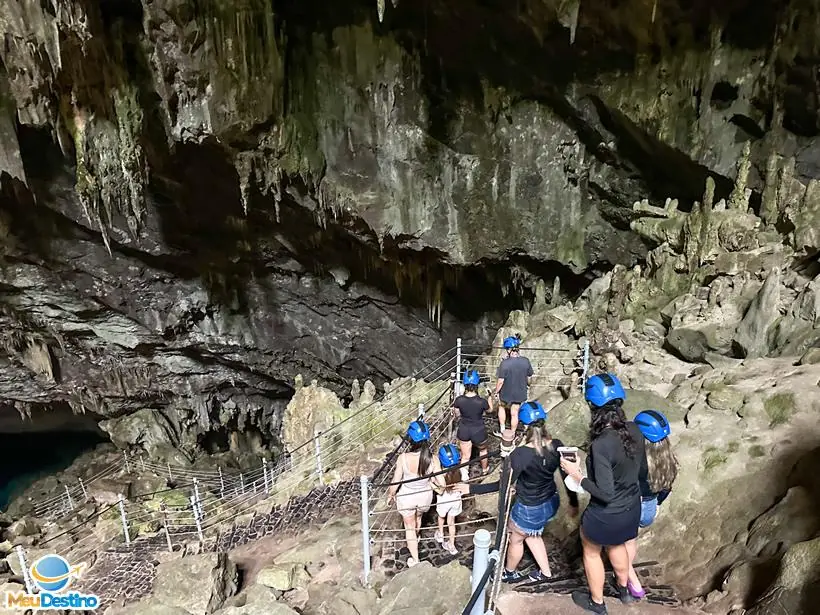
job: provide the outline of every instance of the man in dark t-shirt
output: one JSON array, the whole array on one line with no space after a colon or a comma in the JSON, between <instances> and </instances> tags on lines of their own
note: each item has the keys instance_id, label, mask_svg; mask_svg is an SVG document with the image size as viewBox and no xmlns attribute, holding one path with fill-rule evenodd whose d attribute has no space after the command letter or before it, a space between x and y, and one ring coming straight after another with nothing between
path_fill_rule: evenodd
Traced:
<instances>
[{"instance_id":1,"label":"man in dark t-shirt","mask_svg":"<svg viewBox=\"0 0 820 615\"><path fill-rule=\"evenodd\" d=\"M510 410L510 421L513 432L518 428L518 412L521 404L527 400L529 382L534 373L530 360L520 355L520 339L516 337L506 337L503 342L504 347L507 351L507 357L502 360L497 369L496 395L499 402L498 412L500 429L495 435L500 436L506 428L506 409Z\"/></svg>"}]
</instances>

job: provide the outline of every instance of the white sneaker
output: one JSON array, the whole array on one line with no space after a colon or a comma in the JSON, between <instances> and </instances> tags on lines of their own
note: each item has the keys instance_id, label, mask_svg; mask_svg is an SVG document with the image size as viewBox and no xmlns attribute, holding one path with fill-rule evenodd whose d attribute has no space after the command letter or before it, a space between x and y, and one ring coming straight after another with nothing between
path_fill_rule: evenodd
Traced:
<instances>
[{"instance_id":1,"label":"white sneaker","mask_svg":"<svg viewBox=\"0 0 820 615\"><path fill-rule=\"evenodd\" d=\"M444 549L449 553L452 555L457 555L458 553L457 549L453 544L452 547L449 543L444 545Z\"/></svg>"},{"instance_id":2,"label":"white sneaker","mask_svg":"<svg viewBox=\"0 0 820 615\"><path fill-rule=\"evenodd\" d=\"M469 469L466 465L460 469L460 474L462 482L467 482L469 479Z\"/></svg>"},{"instance_id":3,"label":"white sneaker","mask_svg":"<svg viewBox=\"0 0 820 615\"><path fill-rule=\"evenodd\" d=\"M437 531L436 531L434 535L434 537L435 541L439 544L443 544L444 540L443 534L441 532Z\"/></svg>"}]
</instances>

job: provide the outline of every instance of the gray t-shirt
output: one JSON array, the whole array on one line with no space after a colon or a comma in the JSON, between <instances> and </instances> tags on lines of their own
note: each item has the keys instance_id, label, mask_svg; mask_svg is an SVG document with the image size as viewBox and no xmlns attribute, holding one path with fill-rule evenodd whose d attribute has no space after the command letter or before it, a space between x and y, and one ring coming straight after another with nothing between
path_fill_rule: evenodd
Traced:
<instances>
[{"instance_id":1,"label":"gray t-shirt","mask_svg":"<svg viewBox=\"0 0 820 615\"><path fill-rule=\"evenodd\" d=\"M521 356L515 357L508 357L502 360L497 370L497 376L499 379L503 378L504 382L499 393L500 400L506 403L522 403L527 401L528 377L533 376L534 372L531 364L528 358Z\"/></svg>"}]
</instances>

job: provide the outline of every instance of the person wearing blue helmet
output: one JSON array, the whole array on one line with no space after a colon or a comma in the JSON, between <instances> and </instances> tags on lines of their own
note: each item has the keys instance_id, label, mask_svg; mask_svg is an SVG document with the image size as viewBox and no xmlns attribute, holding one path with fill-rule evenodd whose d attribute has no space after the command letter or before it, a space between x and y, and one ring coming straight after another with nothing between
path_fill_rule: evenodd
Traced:
<instances>
[{"instance_id":1,"label":"person wearing blue helmet","mask_svg":"<svg viewBox=\"0 0 820 615\"><path fill-rule=\"evenodd\" d=\"M627 420L622 406L627 394L614 374L600 374L589 377L585 386L585 397L590 407L591 417L589 454L586 460L586 476L579 462L562 458L561 467L592 497L581 519L581 533L584 567L590 591L577 591L572 594L573 601L584 610L598 614L607 612L603 599L605 573L601 550L605 548L615 573L617 594L624 604L635 601L628 588L630 572L634 556L641 513L641 500L638 480L640 468L644 455L644 439L637 425Z\"/></svg>"},{"instance_id":2,"label":"person wearing blue helmet","mask_svg":"<svg viewBox=\"0 0 820 615\"><path fill-rule=\"evenodd\" d=\"M547 412L538 401L529 401L521 405L518 419L526 428L523 444L514 449L510 456L512 480L515 485L515 499L510 510L509 533L509 542L502 580L509 583L543 580L551 576L548 554L542 536L545 527L555 516L561 504L555 476L557 471L565 479L565 473L560 469L558 449L564 445L560 440L552 437L547 427ZM528 575L523 575L517 568L523 556L525 545L529 548L539 568ZM461 487L462 493L483 494L498 490L499 482ZM578 495L568 491L571 516L578 515Z\"/></svg>"},{"instance_id":3,"label":"person wearing blue helmet","mask_svg":"<svg viewBox=\"0 0 820 615\"><path fill-rule=\"evenodd\" d=\"M665 415L657 410L650 409L641 412L635 417L634 422L640 430L645 441L645 453L639 472L639 482L641 493L641 516L639 526L643 528L650 526L654 521L658 513L658 508L669 495L677 475L678 463L669 440L671 429L669 422ZM627 587L631 595L638 599L643 598L646 594L635 571L631 568Z\"/></svg>"},{"instance_id":4,"label":"person wearing blue helmet","mask_svg":"<svg viewBox=\"0 0 820 615\"><path fill-rule=\"evenodd\" d=\"M487 458L487 432L484 420L485 413L491 409L487 400L478 394L478 389L480 382L480 376L477 370L468 370L463 377L464 393L456 398L453 403L454 412L459 421L456 437L459 442L461 458L468 462L471 458L473 446L477 447L479 454L482 474L487 474L489 470L489 462ZM468 478L467 466L461 470L464 481Z\"/></svg>"},{"instance_id":5,"label":"person wearing blue helmet","mask_svg":"<svg viewBox=\"0 0 820 615\"><path fill-rule=\"evenodd\" d=\"M461 461L461 457L456 446L449 443L439 447L438 457L442 470L447 472L433 478L438 495L436 501L436 510L438 517L438 529L434 537L437 543L441 544L444 549L452 555L457 555L458 551L455 545L456 528L455 521L456 517L462 513L462 494L455 486L461 482L461 473L458 467ZM445 519L448 525L449 541L445 543L444 538L444 525Z\"/></svg>"},{"instance_id":6,"label":"person wearing blue helmet","mask_svg":"<svg viewBox=\"0 0 820 615\"><path fill-rule=\"evenodd\" d=\"M430 475L440 471L438 460L432 457L429 441L430 437L429 426L420 419L410 423L406 435L409 445L407 450L398 456L394 473L388 492L388 503L396 501L398 512L402 515L408 549L411 555L407 563L409 568L419 563L418 548L418 535L421 525L421 516L430 509L433 499L433 492Z\"/></svg>"},{"instance_id":7,"label":"person wearing blue helmet","mask_svg":"<svg viewBox=\"0 0 820 615\"><path fill-rule=\"evenodd\" d=\"M506 428L506 410L509 409L510 415L510 427L514 433L517 429L520 405L528 399L528 388L534 371L529 359L520 355L521 336L517 334L506 338L501 342L506 353L506 357L502 359L497 369L496 396L498 403L499 431L494 434L500 437Z\"/></svg>"}]
</instances>

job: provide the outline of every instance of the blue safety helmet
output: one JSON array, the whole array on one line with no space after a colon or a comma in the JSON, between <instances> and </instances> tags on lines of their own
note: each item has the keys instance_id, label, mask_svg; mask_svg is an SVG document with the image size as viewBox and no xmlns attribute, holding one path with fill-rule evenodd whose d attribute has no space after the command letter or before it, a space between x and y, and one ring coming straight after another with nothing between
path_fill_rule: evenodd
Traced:
<instances>
[{"instance_id":1,"label":"blue safety helmet","mask_svg":"<svg viewBox=\"0 0 820 615\"><path fill-rule=\"evenodd\" d=\"M430 440L430 431L427 424L420 420L415 421L411 422L407 430L407 435L410 440L416 443Z\"/></svg>"},{"instance_id":2,"label":"blue safety helmet","mask_svg":"<svg viewBox=\"0 0 820 615\"><path fill-rule=\"evenodd\" d=\"M439 460L443 469L447 469L459 464L461 460L459 451L454 444L446 444L439 447L438 456Z\"/></svg>"},{"instance_id":3,"label":"blue safety helmet","mask_svg":"<svg viewBox=\"0 0 820 615\"><path fill-rule=\"evenodd\" d=\"M596 407L601 407L614 400L618 399L625 400L626 394L618 378L612 374L607 373L592 376L587 380L585 390L585 398L588 403Z\"/></svg>"},{"instance_id":4,"label":"blue safety helmet","mask_svg":"<svg viewBox=\"0 0 820 615\"><path fill-rule=\"evenodd\" d=\"M634 421L638 426L646 439L653 443L657 443L670 435L671 429L668 421L664 415L659 411L650 409L639 413L635 418Z\"/></svg>"},{"instance_id":5,"label":"blue safety helmet","mask_svg":"<svg viewBox=\"0 0 820 615\"><path fill-rule=\"evenodd\" d=\"M511 336L503 339L503 345L504 349L508 350L512 350L517 349L520 345L520 338L516 336Z\"/></svg>"},{"instance_id":6,"label":"blue safety helmet","mask_svg":"<svg viewBox=\"0 0 820 615\"><path fill-rule=\"evenodd\" d=\"M480 381L480 376L477 370L473 370L465 372L462 381L464 385L479 385Z\"/></svg>"},{"instance_id":7,"label":"blue safety helmet","mask_svg":"<svg viewBox=\"0 0 820 615\"><path fill-rule=\"evenodd\" d=\"M529 401L521 404L519 411L519 421L525 425L529 425L539 420L547 420L547 412L538 401Z\"/></svg>"}]
</instances>

